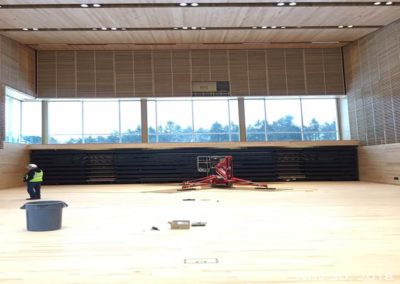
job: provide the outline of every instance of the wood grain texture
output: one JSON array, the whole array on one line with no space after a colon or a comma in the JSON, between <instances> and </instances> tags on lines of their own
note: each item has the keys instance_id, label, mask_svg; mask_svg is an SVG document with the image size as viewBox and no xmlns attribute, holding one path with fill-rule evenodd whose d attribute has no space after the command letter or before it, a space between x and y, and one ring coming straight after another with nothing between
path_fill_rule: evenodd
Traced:
<instances>
[{"instance_id":1,"label":"wood grain texture","mask_svg":"<svg viewBox=\"0 0 400 284\"><path fill-rule=\"evenodd\" d=\"M0 150L0 189L19 186L23 185L23 177L26 170L26 166L29 162L29 151L27 145L23 145L4 143L4 148Z\"/></svg>"},{"instance_id":2,"label":"wood grain texture","mask_svg":"<svg viewBox=\"0 0 400 284\"><path fill-rule=\"evenodd\" d=\"M57 231L39 232L26 232L25 211L17 209L24 203L27 195L23 187L0 191L0 214L2 218L0 225L0 241L4 244L0 247L2 274L2 283L55 283L91 283L273 283L303 284L350 283L398 283L400 278L399 231L400 222L398 201L400 194L397 186L363 182L274 183L274 187L291 189L273 192L254 191L250 189L234 190L214 189L176 193L167 193L175 190L179 185L104 185L82 186L44 186L42 192L43 200L62 200L70 206L63 209L62 229ZM206 227L192 227L188 230L171 230L168 221L182 219L207 222ZM201 259L218 258L218 263L185 264L185 259ZM152 226L158 227L160 231L151 231ZM190 198L196 201L181 201Z\"/></svg>"},{"instance_id":3,"label":"wood grain texture","mask_svg":"<svg viewBox=\"0 0 400 284\"><path fill-rule=\"evenodd\" d=\"M346 84L349 101L349 111L351 132L353 139L359 139L365 145L400 143L400 47L399 43L400 39L400 20L344 48L344 53Z\"/></svg>"},{"instance_id":4,"label":"wood grain texture","mask_svg":"<svg viewBox=\"0 0 400 284\"><path fill-rule=\"evenodd\" d=\"M260 50L246 49L218 50L210 49L208 50L177 50L109 51L105 50L55 51L39 51L38 67L39 73L39 97L43 98L98 97L102 98L123 97L158 97L191 96L191 90L192 82L205 81L230 81L231 95L240 96L293 95L337 95L344 94L344 87L342 67L342 55L340 49L268 49ZM74 80L76 80L76 90L74 93Z\"/></svg>"},{"instance_id":5,"label":"wood grain texture","mask_svg":"<svg viewBox=\"0 0 400 284\"><path fill-rule=\"evenodd\" d=\"M359 174L360 180L365 181L375 182L400 185L400 143L393 144L387 144L368 146L361 146L358 151L359 157ZM393 179L398 176L398 180Z\"/></svg>"}]
</instances>

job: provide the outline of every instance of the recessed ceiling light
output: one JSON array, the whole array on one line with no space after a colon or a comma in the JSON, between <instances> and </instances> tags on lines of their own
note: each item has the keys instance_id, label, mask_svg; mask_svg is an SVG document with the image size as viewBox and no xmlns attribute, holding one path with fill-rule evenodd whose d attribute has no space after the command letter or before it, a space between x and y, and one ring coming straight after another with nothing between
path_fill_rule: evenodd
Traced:
<instances>
[{"instance_id":1,"label":"recessed ceiling light","mask_svg":"<svg viewBox=\"0 0 400 284\"><path fill-rule=\"evenodd\" d=\"M191 6L196 7L200 5L197 3L191 3Z\"/></svg>"},{"instance_id":2,"label":"recessed ceiling light","mask_svg":"<svg viewBox=\"0 0 400 284\"><path fill-rule=\"evenodd\" d=\"M260 28L265 29L267 28L267 26L263 26Z\"/></svg>"},{"instance_id":3,"label":"recessed ceiling light","mask_svg":"<svg viewBox=\"0 0 400 284\"><path fill-rule=\"evenodd\" d=\"M37 28L32 28L32 30L36 31L40 30Z\"/></svg>"},{"instance_id":4,"label":"recessed ceiling light","mask_svg":"<svg viewBox=\"0 0 400 284\"><path fill-rule=\"evenodd\" d=\"M391 2L386 2L386 5L392 5L394 3L390 1Z\"/></svg>"},{"instance_id":5,"label":"recessed ceiling light","mask_svg":"<svg viewBox=\"0 0 400 284\"><path fill-rule=\"evenodd\" d=\"M128 29L124 28L121 28L121 30L126 31Z\"/></svg>"},{"instance_id":6,"label":"recessed ceiling light","mask_svg":"<svg viewBox=\"0 0 400 284\"><path fill-rule=\"evenodd\" d=\"M343 25L339 25L338 28L343 28L344 26Z\"/></svg>"},{"instance_id":7,"label":"recessed ceiling light","mask_svg":"<svg viewBox=\"0 0 400 284\"><path fill-rule=\"evenodd\" d=\"M204 27L201 27L202 30L206 30L208 28Z\"/></svg>"},{"instance_id":8,"label":"recessed ceiling light","mask_svg":"<svg viewBox=\"0 0 400 284\"><path fill-rule=\"evenodd\" d=\"M353 28L353 25L348 25L347 27L349 28Z\"/></svg>"},{"instance_id":9,"label":"recessed ceiling light","mask_svg":"<svg viewBox=\"0 0 400 284\"><path fill-rule=\"evenodd\" d=\"M22 28L22 30L26 31L30 30L27 28Z\"/></svg>"},{"instance_id":10,"label":"recessed ceiling light","mask_svg":"<svg viewBox=\"0 0 400 284\"><path fill-rule=\"evenodd\" d=\"M258 27L257 26L253 26L252 29L257 29Z\"/></svg>"},{"instance_id":11,"label":"recessed ceiling light","mask_svg":"<svg viewBox=\"0 0 400 284\"><path fill-rule=\"evenodd\" d=\"M374 2L374 5L378 6L376 5L381 5L381 2Z\"/></svg>"},{"instance_id":12,"label":"recessed ceiling light","mask_svg":"<svg viewBox=\"0 0 400 284\"><path fill-rule=\"evenodd\" d=\"M87 4L81 4L80 6L83 8L87 8L90 6Z\"/></svg>"},{"instance_id":13,"label":"recessed ceiling light","mask_svg":"<svg viewBox=\"0 0 400 284\"><path fill-rule=\"evenodd\" d=\"M111 30L116 31L117 29L118 28L112 27Z\"/></svg>"},{"instance_id":14,"label":"recessed ceiling light","mask_svg":"<svg viewBox=\"0 0 400 284\"><path fill-rule=\"evenodd\" d=\"M196 29L198 28L196 27L191 27L191 29L195 30Z\"/></svg>"},{"instance_id":15,"label":"recessed ceiling light","mask_svg":"<svg viewBox=\"0 0 400 284\"><path fill-rule=\"evenodd\" d=\"M281 2L277 3L277 6L284 6L286 4L284 2Z\"/></svg>"},{"instance_id":16,"label":"recessed ceiling light","mask_svg":"<svg viewBox=\"0 0 400 284\"><path fill-rule=\"evenodd\" d=\"M100 29L104 31L108 29L106 27L102 27L102 28Z\"/></svg>"},{"instance_id":17,"label":"recessed ceiling light","mask_svg":"<svg viewBox=\"0 0 400 284\"><path fill-rule=\"evenodd\" d=\"M93 4L93 7L98 8L102 6L101 4Z\"/></svg>"},{"instance_id":18,"label":"recessed ceiling light","mask_svg":"<svg viewBox=\"0 0 400 284\"><path fill-rule=\"evenodd\" d=\"M291 6L296 6L298 4L296 2L292 2L288 4Z\"/></svg>"},{"instance_id":19,"label":"recessed ceiling light","mask_svg":"<svg viewBox=\"0 0 400 284\"><path fill-rule=\"evenodd\" d=\"M278 27L274 26L271 26L272 29L276 29Z\"/></svg>"},{"instance_id":20,"label":"recessed ceiling light","mask_svg":"<svg viewBox=\"0 0 400 284\"><path fill-rule=\"evenodd\" d=\"M189 28L187 27L182 27L182 29L187 30Z\"/></svg>"},{"instance_id":21,"label":"recessed ceiling light","mask_svg":"<svg viewBox=\"0 0 400 284\"><path fill-rule=\"evenodd\" d=\"M281 29L285 29L287 27L283 26L282 25Z\"/></svg>"},{"instance_id":22,"label":"recessed ceiling light","mask_svg":"<svg viewBox=\"0 0 400 284\"><path fill-rule=\"evenodd\" d=\"M180 29L177 27L172 28L175 30L176 30Z\"/></svg>"},{"instance_id":23,"label":"recessed ceiling light","mask_svg":"<svg viewBox=\"0 0 400 284\"><path fill-rule=\"evenodd\" d=\"M183 7L187 6L187 3L180 3L179 5Z\"/></svg>"}]
</instances>

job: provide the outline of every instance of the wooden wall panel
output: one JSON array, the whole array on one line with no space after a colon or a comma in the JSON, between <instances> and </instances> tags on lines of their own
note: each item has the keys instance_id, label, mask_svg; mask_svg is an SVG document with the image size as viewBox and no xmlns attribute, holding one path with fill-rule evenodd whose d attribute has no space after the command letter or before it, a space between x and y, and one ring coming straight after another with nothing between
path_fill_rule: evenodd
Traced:
<instances>
[{"instance_id":1,"label":"wooden wall panel","mask_svg":"<svg viewBox=\"0 0 400 284\"><path fill-rule=\"evenodd\" d=\"M191 53L191 59L192 65L191 63L192 80L195 81L209 81L211 80L210 59L210 51L208 50L192 50Z\"/></svg>"},{"instance_id":2,"label":"wooden wall panel","mask_svg":"<svg viewBox=\"0 0 400 284\"><path fill-rule=\"evenodd\" d=\"M153 71L153 57L151 51L134 51L134 73L135 91L135 95L140 97L153 96L154 94Z\"/></svg>"},{"instance_id":3,"label":"wooden wall panel","mask_svg":"<svg viewBox=\"0 0 400 284\"><path fill-rule=\"evenodd\" d=\"M342 64L342 54L340 49L282 49L244 50L192 50L102 51L39 51L39 97L56 97L60 98L81 97L136 97L191 96L192 81L230 81L231 95L238 96L293 95L321 95L328 94L335 95L344 94Z\"/></svg>"},{"instance_id":4,"label":"wooden wall panel","mask_svg":"<svg viewBox=\"0 0 400 284\"><path fill-rule=\"evenodd\" d=\"M255 96L265 96L268 92L268 81L266 63L266 54L265 50L248 50L248 61L249 83L250 95Z\"/></svg>"},{"instance_id":5,"label":"wooden wall panel","mask_svg":"<svg viewBox=\"0 0 400 284\"><path fill-rule=\"evenodd\" d=\"M94 51L76 51L76 66L77 72L76 70L77 78L77 97L84 98L91 98L95 97L96 86L95 63L95 55Z\"/></svg>"},{"instance_id":6,"label":"wooden wall panel","mask_svg":"<svg viewBox=\"0 0 400 284\"><path fill-rule=\"evenodd\" d=\"M52 98L57 98L57 68L56 51L46 51L44 52L40 52L38 56L37 70L38 74L37 81L38 89L38 93L41 97Z\"/></svg>"},{"instance_id":7,"label":"wooden wall panel","mask_svg":"<svg viewBox=\"0 0 400 284\"><path fill-rule=\"evenodd\" d=\"M210 51L210 80L213 81L229 81L229 76L228 51L226 50L217 50L213 51Z\"/></svg>"},{"instance_id":8,"label":"wooden wall panel","mask_svg":"<svg viewBox=\"0 0 400 284\"><path fill-rule=\"evenodd\" d=\"M400 20L368 36L355 42L344 48L344 54L346 85L349 99L349 107L351 134L353 139L359 139L363 145L368 145L398 143L400 142L400 46Z\"/></svg>"},{"instance_id":9,"label":"wooden wall panel","mask_svg":"<svg viewBox=\"0 0 400 284\"><path fill-rule=\"evenodd\" d=\"M306 93L305 85L304 58L303 54L304 50L302 49L286 49L285 52L286 75L287 79L287 87L289 95L302 95Z\"/></svg>"},{"instance_id":10,"label":"wooden wall panel","mask_svg":"<svg viewBox=\"0 0 400 284\"><path fill-rule=\"evenodd\" d=\"M308 94L313 95L325 95L325 81L324 70L325 72L324 63L324 55L322 49L305 49L305 70L307 86L307 90Z\"/></svg>"},{"instance_id":11,"label":"wooden wall panel","mask_svg":"<svg viewBox=\"0 0 400 284\"><path fill-rule=\"evenodd\" d=\"M155 96L160 97L169 97L173 96L172 67L172 51L156 51L153 53L154 87L154 92Z\"/></svg>"},{"instance_id":12,"label":"wooden wall panel","mask_svg":"<svg viewBox=\"0 0 400 284\"><path fill-rule=\"evenodd\" d=\"M5 138L5 87L4 85L0 83L0 153L2 150L4 145L3 145Z\"/></svg>"},{"instance_id":13,"label":"wooden wall panel","mask_svg":"<svg viewBox=\"0 0 400 284\"><path fill-rule=\"evenodd\" d=\"M12 187L25 186L22 180L26 170L26 166L29 162L29 150L27 145L12 144L4 143L4 149L0 149L0 189L3 189Z\"/></svg>"},{"instance_id":14,"label":"wooden wall panel","mask_svg":"<svg viewBox=\"0 0 400 284\"><path fill-rule=\"evenodd\" d=\"M288 95L286 67L285 58L285 49L267 49L267 68L268 72L269 94L272 95Z\"/></svg>"},{"instance_id":15,"label":"wooden wall panel","mask_svg":"<svg viewBox=\"0 0 400 284\"><path fill-rule=\"evenodd\" d=\"M133 51L114 51L115 65L115 91L117 97L130 97L134 96L134 84L133 61Z\"/></svg>"},{"instance_id":16,"label":"wooden wall panel","mask_svg":"<svg viewBox=\"0 0 400 284\"><path fill-rule=\"evenodd\" d=\"M73 53L66 51L58 51L56 55L57 57L57 79L56 83L57 89L57 93L60 97L67 98L72 98L76 96L76 90L77 86L76 85L77 81L76 74L76 54L74 51Z\"/></svg>"},{"instance_id":17,"label":"wooden wall panel","mask_svg":"<svg viewBox=\"0 0 400 284\"><path fill-rule=\"evenodd\" d=\"M95 96L97 97L104 98L115 97L115 86L114 55L114 51L95 51L95 76L96 92Z\"/></svg>"}]
</instances>

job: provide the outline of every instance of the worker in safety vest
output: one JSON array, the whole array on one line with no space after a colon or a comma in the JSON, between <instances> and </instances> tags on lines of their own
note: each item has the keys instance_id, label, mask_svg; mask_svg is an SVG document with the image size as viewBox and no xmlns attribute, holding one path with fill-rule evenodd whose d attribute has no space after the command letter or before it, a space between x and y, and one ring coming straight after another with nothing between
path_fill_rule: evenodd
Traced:
<instances>
[{"instance_id":1,"label":"worker in safety vest","mask_svg":"<svg viewBox=\"0 0 400 284\"><path fill-rule=\"evenodd\" d=\"M24 182L27 182L27 190L31 198L27 198L27 200L32 200L39 199L41 198L41 194L40 190L41 188L41 184L43 180L43 171L35 164L29 164L27 167L28 171L24 177Z\"/></svg>"}]
</instances>

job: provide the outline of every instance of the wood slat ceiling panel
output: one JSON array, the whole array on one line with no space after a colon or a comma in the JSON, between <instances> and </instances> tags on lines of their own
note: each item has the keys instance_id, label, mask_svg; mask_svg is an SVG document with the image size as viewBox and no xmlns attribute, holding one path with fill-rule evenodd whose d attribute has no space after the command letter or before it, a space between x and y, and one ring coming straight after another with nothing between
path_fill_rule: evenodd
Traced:
<instances>
[{"instance_id":1,"label":"wood slat ceiling panel","mask_svg":"<svg viewBox=\"0 0 400 284\"><path fill-rule=\"evenodd\" d=\"M386 25L398 19L400 7L376 7L371 5L366 7L353 6L341 7L295 7L291 8L269 7L225 7L217 8L213 7L189 9L178 8L148 8L144 9L126 8L88 9L73 9L69 8L57 9L0 9L0 27L9 28L29 26L35 26L39 28L50 27L56 28L106 26L110 27L114 26L141 27L208 26L221 26L284 25L303 26L336 25L345 24L350 22L355 25Z\"/></svg>"},{"instance_id":2,"label":"wood slat ceiling panel","mask_svg":"<svg viewBox=\"0 0 400 284\"><path fill-rule=\"evenodd\" d=\"M134 79L133 68L133 51L114 51L115 67L115 79L116 97L130 97L134 96L134 82L133 77Z\"/></svg>"}]
</instances>

